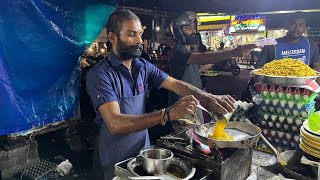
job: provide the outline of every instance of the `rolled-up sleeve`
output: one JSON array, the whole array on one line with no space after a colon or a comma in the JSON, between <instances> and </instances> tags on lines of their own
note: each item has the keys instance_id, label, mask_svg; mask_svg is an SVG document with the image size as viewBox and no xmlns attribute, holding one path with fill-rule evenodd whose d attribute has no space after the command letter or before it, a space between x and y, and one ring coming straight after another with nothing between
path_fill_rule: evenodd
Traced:
<instances>
[{"instance_id":1,"label":"rolled-up sleeve","mask_svg":"<svg viewBox=\"0 0 320 180\"><path fill-rule=\"evenodd\" d=\"M161 84L167 79L168 75L168 74L157 68L157 67L150 63L146 61L146 65L148 80L148 82L152 87L156 88L160 88Z\"/></svg>"},{"instance_id":2,"label":"rolled-up sleeve","mask_svg":"<svg viewBox=\"0 0 320 180\"><path fill-rule=\"evenodd\" d=\"M93 107L97 110L99 106L103 104L108 102L117 101L118 99L116 95L112 84L113 84L110 78L108 75L103 73L103 72L92 69L88 74L87 76L86 83L87 92L90 96Z\"/></svg>"}]
</instances>

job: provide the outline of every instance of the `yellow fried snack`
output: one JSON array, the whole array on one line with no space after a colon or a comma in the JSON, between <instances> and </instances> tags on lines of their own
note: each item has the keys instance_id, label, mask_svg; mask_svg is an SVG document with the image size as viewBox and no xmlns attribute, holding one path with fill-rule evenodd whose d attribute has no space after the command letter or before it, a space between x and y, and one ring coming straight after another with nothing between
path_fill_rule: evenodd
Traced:
<instances>
[{"instance_id":1,"label":"yellow fried snack","mask_svg":"<svg viewBox=\"0 0 320 180\"><path fill-rule=\"evenodd\" d=\"M258 72L257 70L257 74L263 75L278 76L294 76L298 77L311 76L316 76L317 74L316 72L307 65L300 61L296 59L288 58L283 58L285 59L278 60L274 60L270 62L265 64Z\"/></svg>"}]
</instances>

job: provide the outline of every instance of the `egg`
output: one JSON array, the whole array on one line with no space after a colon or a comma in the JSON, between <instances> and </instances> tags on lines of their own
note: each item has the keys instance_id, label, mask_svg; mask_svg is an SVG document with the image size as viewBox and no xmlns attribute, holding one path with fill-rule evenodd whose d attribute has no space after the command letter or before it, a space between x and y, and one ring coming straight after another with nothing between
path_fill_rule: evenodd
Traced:
<instances>
[{"instance_id":1,"label":"egg","mask_svg":"<svg viewBox=\"0 0 320 180\"><path fill-rule=\"evenodd\" d=\"M283 92L279 92L278 95L279 98L282 98L284 94Z\"/></svg>"},{"instance_id":2,"label":"egg","mask_svg":"<svg viewBox=\"0 0 320 180\"><path fill-rule=\"evenodd\" d=\"M303 95L303 99L304 101L308 101L309 100L309 96L307 95Z\"/></svg>"},{"instance_id":3,"label":"egg","mask_svg":"<svg viewBox=\"0 0 320 180\"><path fill-rule=\"evenodd\" d=\"M282 108L277 108L276 110L278 114L282 114Z\"/></svg>"},{"instance_id":4,"label":"egg","mask_svg":"<svg viewBox=\"0 0 320 180\"><path fill-rule=\"evenodd\" d=\"M288 140L290 140L292 137L293 136L289 133L286 133L285 135Z\"/></svg>"},{"instance_id":5,"label":"egg","mask_svg":"<svg viewBox=\"0 0 320 180\"><path fill-rule=\"evenodd\" d=\"M303 103L299 103L301 102L297 103L297 109L300 110L302 109L303 105Z\"/></svg>"},{"instance_id":6,"label":"egg","mask_svg":"<svg viewBox=\"0 0 320 180\"><path fill-rule=\"evenodd\" d=\"M268 130L267 129L263 129L263 134L266 135L268 134Z\"/></svg>"},{"instance_id":7,"label":"egg","mask_svg":"<svg viewBox=\"0 0 320 180\"><path fill-rule=\"evenodd\" d=\"M273 127L273 122L268 122L268 125L270 128Z\"/></svg>"},{"instance_id":8,"label":"egg","mask_svg":"<svg viewBox=\"0 0 320 180\"><path fill-rule=\"evenodd\" d=\"M262 93L264 97L267 97L268 95L268 91L263 91Z\"/></svg>"},{"instance_id":9,"label":"egg","mask_svg":"<svg viewBox=\"0 0 320 180\"><path fill-rule=\"evenodd\" d=\"M265 126L266 125L266 121L261 121L262 126Z\"/></svg>"},{"instance_id":10,"label":"egg","mask_svg":"<svg viewBox=\"0 0 320 180\"><path fill-rule=\"evenodd\" d=\"M266 112L267 111L267 107L265 106L260 107L262 108L262 111Z\"/></svg>"},{"instance_id":11,"label":"egg","mask_svg":"<svg viewBox=\"0 0 320 180\"><path fill-rule=\"evenodd\" d=\"M270 101L270 99L265 99L265 104L268 105L269 105Z\"/></svg>"},{"instance_id":12,"label":"egg","mask_svg":"<svg viewBox=\"0 0 320 180\"><path fill-rule=\"evenodd\" d=\"M273 99L274 98L276 93L272 91L271 90L270 95Z\"/></svg>"},{"instance_id":13,"label":"egg","mask_svg":"<svg viewBox=\"0 0 320 180\"><path fill-rule=\"evenodd\" d=\"M293 107L295 103L292 101L288 101L288 106L289 108L293 108Z\"/></svg>"},{"instance_id":14,"label":"egg","mask_svg":"<svg viewBox=\"0 0 320 180\"><path fill-rule=\"evenodd\" d=\"M297 126L301 126L302 124L302 120L298 119L297 118L295 122Z\"/></svg>"},{"instance_id":15,"label":"egg","mask_svg":"<svg viewBox=\"0 0 320 180\"><path fill-rule=\"evenodd\" d=\"M271 115L271 118L273 122L276 121L276 120L278 116L276 115Z\"/></svg>"},{"instance_id":16,"label":"egg","mask_svg":"<svg viewBox=\"0 0 320 180\"><path fill-rule=\"evenodd\" d=\"M264 119L267 121L269 117L269 114L264 114Z\"/></svg>"},{"instance_id":17,"label":"egg","mask_svg":"<svg viewBox=\"0 0 320 180\"><path fill-rule=\"evenodd\" d=\"M296 147L296 143L291 142L290 145L293 149L294 148Z\"/></svg>"},{"instance_id":18,"label":"egg","mask_svg":"<svg viewBox=\"0 0 320 180\"><path fill-rule=\"evenodd\" d=\"M287 117L282 116L279 116L279 120L282 124L286 118Z\"/></svg>"},{"instance_id":19,"label":"egg","mask_svg":"<svg viewBox=\"0 0 320 180\"><path fill-rule=\"evenodd\" d=\"M274 139L274 142L278 144L280 141L279 139Z\"/></svg>"},{"instance_id":20,"label":"egg","mask_svg":"<svg viewBox=\"0 0 320 180\"><path fill-rule=\"evenodd\" d=\"M308 114L307 112L303 111L300 113L300 116L303 118L307 118Z\"/></svg>"},{"instance_id":21,"label":"egg","mask_svg":"<svg viewBox=\"0 0 320 180\"><path fill-rule=\"evenodd\" d=\"M288 124L292 124L293 123L293 119L289 117L287 117L287 120Z\"/></svg>"},{"instance_id":22,"label":"egg","mask_svg":"<svg viewBox=\"0 0 320 180\"><path fill-rule=\"evenodd\" d=\"M277 131L271 130L271 135L274 136L275 136L276 132Z\"/></svg>"},{"instance_id":23,"label":"egg","mask_svg":"<svg viewBox=\"0 0 320 180\"><path fill-rule=\"evenodd\" d=\"M291 98L292 94L290 93L286 93L286 99L289 100Z\"/></svg>"},{"instance_id":24,"label":"egg","mask_svg":"<svg viewBox=\"0 0 320 180\"><path fill-rule=\"evenodd\" d=\"M294 132L295 132L299 129L295 126L293 126L291 127Z\"/></svg>"},{"instance_id":25,"label":"egg","mask_svg":"<svg viewBox=\"0 0 320 180\"><path fill-rule=\"evenodd\" d=\"M294 97L294 99L298 101L299 100L300 100L301 95L299 94L295 94Z\"/></svg>"},{"instance_id":26,"label":"egg","mask_svg":"<svg viewBox=\"0 0 320 180\"><path fill-rule=\"evenodd\" d=\"M276 123L276 126L279 130L281 128L281 124L280 123Z\"/></svg>"},{"instance_id":27,"label":"egg","mask_svg":"<svg viewBox=\"0 0 320 180\"><path fill-rule=\"evenodd\" d=\"M299 116L299 111L295 110L292 111L292 112L295 117Z\"/></svg>"},{"instance_id":28,"label":"egg","mask_svg":"<svg viewBox=\"0 0 320 180\"><path fill-rule=\"evenodd\" d=\"M285 115L289 116L290 114L290 109L285 109Z\"/></svg>"},{"instance_id":29,"label":"egg","mask_svg":"<svg viewBox=\"0 0 320 180\"><path fill-rule=\"evenodd\" d=\"M287 103L287 101L285 100L281 100L280 102L280 106L283 107L285 107Z\"/></svg>"},{"instance_id":30,"label":"egg","mask_svg":"<svg viewBox=\"0 0 320 180\"><path fill-rule=\"evenodd\" d=\"M276 100L276 99L272 101L273 106L277 106L277 105L279 101L280 100Z\"/></svg>"},{"instance_id":31,"label":"egg","mask_svg":"<svg viewBox=\"0 0 320 180\"><path fill-rule=\"evenodd\" d=\"M287 141L282 141L282 144L286 146L288 143Z\"/></svg>"},{"instance_id":32,"label":"egg","mask_svg":"<svg viewBox=\"0 0 320 180\"><path fill-rule=\"evenodd\" d=\"M275 107L269 107L269 112L273 113L275 109L273 108Z\"/></svg>"},{"instance_id":33,"label":"egg","mask_svg":"<svg viewBox=\"0 0 320 180\"><path fill-rule=\"evenodd\" d=\"M288 125L285 125L283 126L285 130L288 130L289 126L288 128Z\"/></svg>"},{"instance_id":34,"label":"egg","mask_svg":"<svg viewBox=\"0 0 320 180\"><path fill-rule=\"evenodd\" d=\"M294 137L294 141L298 143L300 139L300 136L296 135Z\"/></svg>"},{"instance_id":35,"label":"egg","mask_svg":"<svg viewBox=\"0 0 320 180\"><path fill-rule=\"evenodd\" d=\"M278 131L278 137L281 138L283 137L285 133L284 132Z\"/></svg>"}]
</instances>

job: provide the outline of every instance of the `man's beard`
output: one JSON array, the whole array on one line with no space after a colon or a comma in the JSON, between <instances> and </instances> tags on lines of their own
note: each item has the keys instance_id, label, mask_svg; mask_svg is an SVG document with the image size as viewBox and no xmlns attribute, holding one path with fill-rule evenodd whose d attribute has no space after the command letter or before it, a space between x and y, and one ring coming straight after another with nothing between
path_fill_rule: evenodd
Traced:
<instances>
[{"instance_id":1,"label":"man's beard","mask_svg":"<svg viewBox=\"0 0 320 180\"><path fill-rule=\"evenodd\" d=\"M123 42L119 39L118 40L119 44L118 42L117 50L119 54L121 60L127 60L140 57L140 54L141 56L143 50L143 46L141 44L139 45L128 46Z\"/></svg>"},{"instance_id":2,"label":"man's beard","mask_svg":"<svg viewBox=\"0 0 320 180\"><path fill-rule=\"evenodd\" d=\"M185 36L186 40L186 44L188 45L192 45L200 43L199 42L200 38L198 33L195 33L188 36Z\"/></svg>"}]
</instances>

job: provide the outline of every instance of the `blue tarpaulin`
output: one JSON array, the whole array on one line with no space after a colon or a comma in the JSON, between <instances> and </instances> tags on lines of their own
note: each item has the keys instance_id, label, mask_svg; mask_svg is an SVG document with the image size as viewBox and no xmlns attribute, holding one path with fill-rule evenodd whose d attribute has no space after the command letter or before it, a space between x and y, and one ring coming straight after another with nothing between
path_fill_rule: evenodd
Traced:
<instances>
[{"instance_id":1,"label":"blue tarpaulin","mask_svg":"<svg viewBox=\"0 0 320 180\"><path fill-rule=\"evenodd\" d=\"M0 135L27 130L33 127L41 126L46 124L69 119L75 116L79 99L80 81L80 74L78 66L78 58L87 46L91 44L96 37L103 28L110 14L114 11L119 1L79 0L0 0L0 6L2 7L0 13Z\"/></svg>"}]
</instances>

